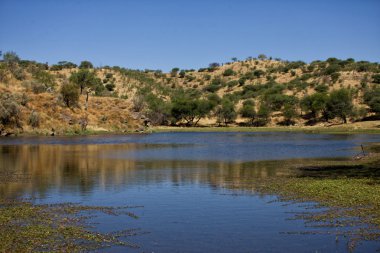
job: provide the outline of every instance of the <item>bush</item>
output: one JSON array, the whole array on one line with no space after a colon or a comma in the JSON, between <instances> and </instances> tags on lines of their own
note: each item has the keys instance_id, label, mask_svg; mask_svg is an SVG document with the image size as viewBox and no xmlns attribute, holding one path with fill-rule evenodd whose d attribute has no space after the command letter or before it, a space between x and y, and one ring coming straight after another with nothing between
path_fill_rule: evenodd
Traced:
<instances>
[{"instance_id":1,"label":"bush","mask_svg":"<svg viewBox=\"0 0 380 253\"><path fill-rule=\"evenodd\" d=\"M109 91L113 91L115 87L115 84L111 83L109 83L105 85L106 89Z\"/></svg>"},{"instance_id":2,"label":"bush","mask_svg":"<svg viewBox=\"0 0 380 253\"><path fill-rule=\"evenodd\" d=\"M51 74L49 72L42 70L38 70L40 71L36 71L33 75L33 78L39 83L44 85L46 88L49 87L54 87L56 83L55 82L55 77Z\"/></svg>"},{"instance_id":3,"label":"bush","mask_svg":"<svg viewBox=\"0 0 380 253\"><path fill-rule=\"evenodd\" d=\"M328 91L329 87L327 85L321 84L319 85L318 85L314 88L315 90L316 91L320 93L323 93Z\"/></svg>"},{"instance_id":4,"label":"bush","mask_svg":"<svg viewBox=\"0 0 380 253\"><path fill-rule=\"evenodd\" d=\"M376 74L372 76L373 79L373 83L380 84L380 74Z\"/></svg>"},{"instance_id":5,"label":"bush","mask_svg":"<svg viewBox=\"0 0 380 253\"><path fill-rule=\"evenodd\" d=\"M332 83L336 83L338 80L340 76L340 73L332 73L331 76Z\"/></svg>"},{"instance_id":6,"label":"bush","mask_svg":"<svg viewBox=\"0 0 380 253\"><path fill-rule=\"evenodd\" d=\"M62 97L63 100L67 107L70 107L76 104L78 104L77 103L79 99L79 93L78 89L76 85L72 83L66 83L62 85L60 93L61 93Z\"/></svg>"},{"instance_id":7,"label":"bush","mask_svg":"<svg viewBox=\"0 0 380 253\"><path fill-rule=\"evenodd\" d=\"M2 93L4 94L0 94L0 124L1 122L4 126L11 125L15 125L20 128L20 117L21 115L20 110L20 106L16 98L12 95L8 93Z\"/></svg>"},{"instance_id":8,"label":"bush","mask_svg":"<svg viewBox=\"0 0 380 253\"><path fill-rule=\"evenodd\" d=\"M36 94L37 94L41 93L46 92L46 86L38 82L34 81L33 80L30 84L32 92Z\"/></svg>"},{"instance_id":9,"label":"bush","mask_svg":"<svg viewBox=\"0 0 380 253\"><path fill-rule=\"evenodd\" d=\"M341 70L341 67L339 65L335 64L332 64L330 65L325 69L324 74L327 75L332 75L332 74L337 72Z\"/></svg>"},{"instance_id":10,"label":"bush","mask_svg":"<svg viewBox=\"0 0 380 253\"><path fill-rule=\"evenodd\" d=\"M30 115L28 120L28 124L34 128L39 127L40 125L40 117L38 113L38 112L33 111Z\"/></svg>"},{"instance_id":11,"label":"bush","mask_svg":"<svg viewBox=\"0 0 380 253\"><path fill-rule=\"evenodd\" d=\"M234 71L231 69L227 69L223 72L223 76L231 76L236 74L235 71Z\"/></svg>"}]
</instances>

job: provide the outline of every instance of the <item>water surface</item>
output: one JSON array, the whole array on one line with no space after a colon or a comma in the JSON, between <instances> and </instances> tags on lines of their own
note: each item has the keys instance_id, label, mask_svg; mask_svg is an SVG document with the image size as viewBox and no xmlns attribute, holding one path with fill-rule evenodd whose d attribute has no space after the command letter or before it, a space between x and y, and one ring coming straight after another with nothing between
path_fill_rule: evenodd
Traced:
<instances>
[{"instance_id":1,"label":"water surface","mask_svg":"<svg viewBox=\"0 0 380 253\"><path fill-rule=\"evenodd\" d=\"M29 176L25 182L0 183L0 196L9 198L34 197L36 203L50 203L73 202L89 205L131 206L144 206L133 210L140 218L135 220L120 216L99 216L93 220L99 223L97 227L100 231L110 231L131 228L138 228L146 233L127 239L140 245L140 249L119 248L105 249L114 252L299 252L347 252L344 238L337 243L334 235L299 235L285 233L317 230L306 226L303 221L291 219L295 212L302 212L306 210L304 205L273 202L276 196L264 196L248 191L230 190L242 180L286 175L290 172L282 167L283 162L296 163L306 158L349 157L359 152L357 148L361 143L380 142L380 135L346 135L287 133L219 133L163 133L144 135L69 137L27 137L0 139L0 170L24 174ZM366 242L357 248L357 252L371 252L380 246L374 242Z\"/></svg>"}]
</instances>

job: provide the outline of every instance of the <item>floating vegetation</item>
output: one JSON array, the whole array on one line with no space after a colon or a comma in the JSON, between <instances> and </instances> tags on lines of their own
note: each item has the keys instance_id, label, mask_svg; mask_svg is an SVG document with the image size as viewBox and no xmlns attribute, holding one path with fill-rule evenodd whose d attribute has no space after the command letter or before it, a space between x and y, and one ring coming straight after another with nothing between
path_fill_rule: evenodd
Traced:
<instances>
[{"instance_id":1,"label":"floating vegetation","mask_svg":"<svg viewBox=\"0 0 380 253\"><path fill-rule=\"evenodd\" d=\"M0 235L1 233L0 248L0 252L39 252L43 251L82 252L106 247L115 246L137 247L139 246L126 240L127 237L141 233L138 229L131 229L109 233L103 233L95 232L89 221L91 218L101 213L108 215L126 215L134 219L139 218L128 210L132 207L117 207L85 206L71 203L47 205L35 205L30 202L20 201L10 201L0 200Z\"/></svg>"}]
</instances>

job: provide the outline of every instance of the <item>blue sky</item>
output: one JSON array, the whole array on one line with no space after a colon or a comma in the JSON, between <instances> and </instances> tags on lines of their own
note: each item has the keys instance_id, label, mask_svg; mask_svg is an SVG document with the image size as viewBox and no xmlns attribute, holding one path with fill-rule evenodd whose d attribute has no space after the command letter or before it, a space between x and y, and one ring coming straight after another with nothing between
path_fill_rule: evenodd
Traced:
<instances>
[{"instance_id":1,"label":"blue sky","mask_svg":"<svg viewBox=\"0 0 380 253\"><path fill-rule=\"evenodd\" d=\"M55 0L0 0L0 51L16 51L21 58L53 63L63 60L78 62L88 59L96 65L117 65L129 68L169 70L173 67L188 68L206 67L210 62L227 62L233 57L241 59L263 53L267 55L284 59L309 61L331 57L344 58L352 57L358 60L380 61L380 0L213 0L110 0L106 1L88 0Z\"/></svg>"}]
</instances>

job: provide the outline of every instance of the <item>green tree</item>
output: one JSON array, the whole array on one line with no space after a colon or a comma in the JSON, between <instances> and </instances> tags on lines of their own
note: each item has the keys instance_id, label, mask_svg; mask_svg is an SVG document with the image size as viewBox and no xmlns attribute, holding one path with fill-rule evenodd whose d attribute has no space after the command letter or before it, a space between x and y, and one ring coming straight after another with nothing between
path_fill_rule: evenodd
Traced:
<instances>
[{"instance_id":1,"label":"green tree","mask_svg":"<svg viewBox=\"0 0 380 253\"><path fill-rule=\"evenodd\" d=\"M90 71L87 69L82 69L77 72L72 73L69 79L70 81L80 87L80 95L86 87L91 88L95 88L95 86L99 85L100 81L101 80L97 78L94 72Z\"/></svg>"},{"instance_id":2,"label":"green tree","mask_svg":"<svg viewBox=\"0 0 380 253\"><path fill-rule=\"evenodd\" d=\"M316 120L318 116L318 114L322 112L326 117L326 114L325 114L328 98L327 94L323 93L315 93L313 94L305 97L301 99L300 103L301 109L307 113L310 113L312 118Z\"/></svg>"},{"instance_id":3,"label":"green tree","mask_svg":"<svg viewBox=\"0 0 380 253\"><path fill-rule=\"evenodd\" d=\"M294 123L294 119L298 116L295 105L293 104L288 103L286 104L285 104L282 112L283 112L284 119L284 123L287 125L293 125Z\"/></svg>"},{"instance_id":4,"label":"green tree","mask_svg":"<svg viewBox=\"0 0 380 253\"><path fill-rule=\"evenodd\" d=\"M241 109L240 108L240 113L243 118L247 118L252 126L253 123L256 118L256 114L254 102L253 100L247 100L243 102L243 105Z\"/></svg>"},{"instance_id":5,"label":"green tree","mask_svg":"<svg viewBox=\"0 0 380 253\"><path fill-rule=\"evenodd\" d=\"M76 104L78 104L77 103L79 99L79 94L78 89L76 85L72 83L64 83L61 87L60 94L61 92L62 98L67 107L70 107Z\"/></svg>"},{"instance_id":6,"label":"green tree","mask_svg":"<svg viewBox=\"0 0 380 253\"><path fill-rule=\"evenodd\" d=\"M178 73L179 69L180 68L174 68L170 71L172 72L170 73L172 77L176 77Z\"/></svg>"},{"instance_id":7,"label":"green tree","mask_svg":"<svg viewBox=\"0 0 380 253\"><path fill-rule=\"evenodd\" d=\"M269 108L265 103L262 103L259 108L257 114L257 125L264 126L268 123L271 112L270 106Z\"/></svg>"},{"instance_id":8,"label":"green tree","mask_svg":"<svg viewBox=\"0 0 380 253\"><path fill-rule=\"evenodd\" d=\"M268 57L264 54L259 54L258 57L259 60L266 60L267 58Z\"/></svg>"},{"instance_id":9,"label":"green tree","mask_svg":"<svg viewBox=\"0 0 380 253\"><path fill-rule=\"evenodd\" d=\"M342 88L342 89L332 91L330 94L327 104L327 111L330 113L332 117L338 117L342 119L343 123L347 123L347 117L351 115L353 109L352 98L350 90Z\"/></svg>"},{"instance_id":10,"label":"green tree","mask_svg":"<svg viewBox=\"0 0 380 253\"><path fill-rule=\"evenodd\" d=\"M168 102L157 96L151 92L147 92L149 93L143 95L146 105L145 115L148 117L153 125L163 125L168 124L168 122L170 118L171 106ZM142 93L137 95L142 96Z\"/></svg>"},{"instance_id":11,"label":"green tree","mask_svg":"<svg viewBox=\"0 0 380 253\"><path fill-rule=\"evenodd\" d=\"M184 78L186 74L186 71L185 70L181 70L179 73L179 77L182 78Z\"/></svg>"},{"instance_id":12,"label":"green tree","mask_svg":"<svg viewBox=\"0 0 380 253\"><path fill-rule=\"evenodd\" d=\"M364 97L364 103L368 105L369 106L371 111L379 115L380 113L380 88L376 88L372 90L367 90L364 94L363 99Z\"/></svg>"},{"instance_id":13,"label":"green tree","mask_svg":"<svg viewBox=\"0 0 380 253\"><path fill-rule=\"evenodd\" d=\"M93 64L89 61L82 61L79 66L80 69L91 69L93 68Z\"/></svg>"},{"instance_id":14,"label":"green tree","mask_svg":"<svg viewBox=\"0 0 380 253\"><path fill-rule=\"evenodd\" d=\"M220 107L219 105L216 111L217 122L219 123L223 123L227 126L228 124L233 122L236 119L237 115L236 111L235 110L235 106L233 102L231 100L227 99L223 99L221 102L221 103Z\"/></svg>"},{"instance_id":15,"label":"green tree","mask_svg":"<svg viewBox=\"0 0 380 253\"><path fill-rule=\"evenodd\" d=\"M191 91L183 90L177 93L172 99L171 114L177 122L182 120L186 120L186 125L197 125L199 120L207 116L213 108L214 104L208 100L199 98L200 94L198 93L192 93Z\"/></svg>"}]
</instances>

